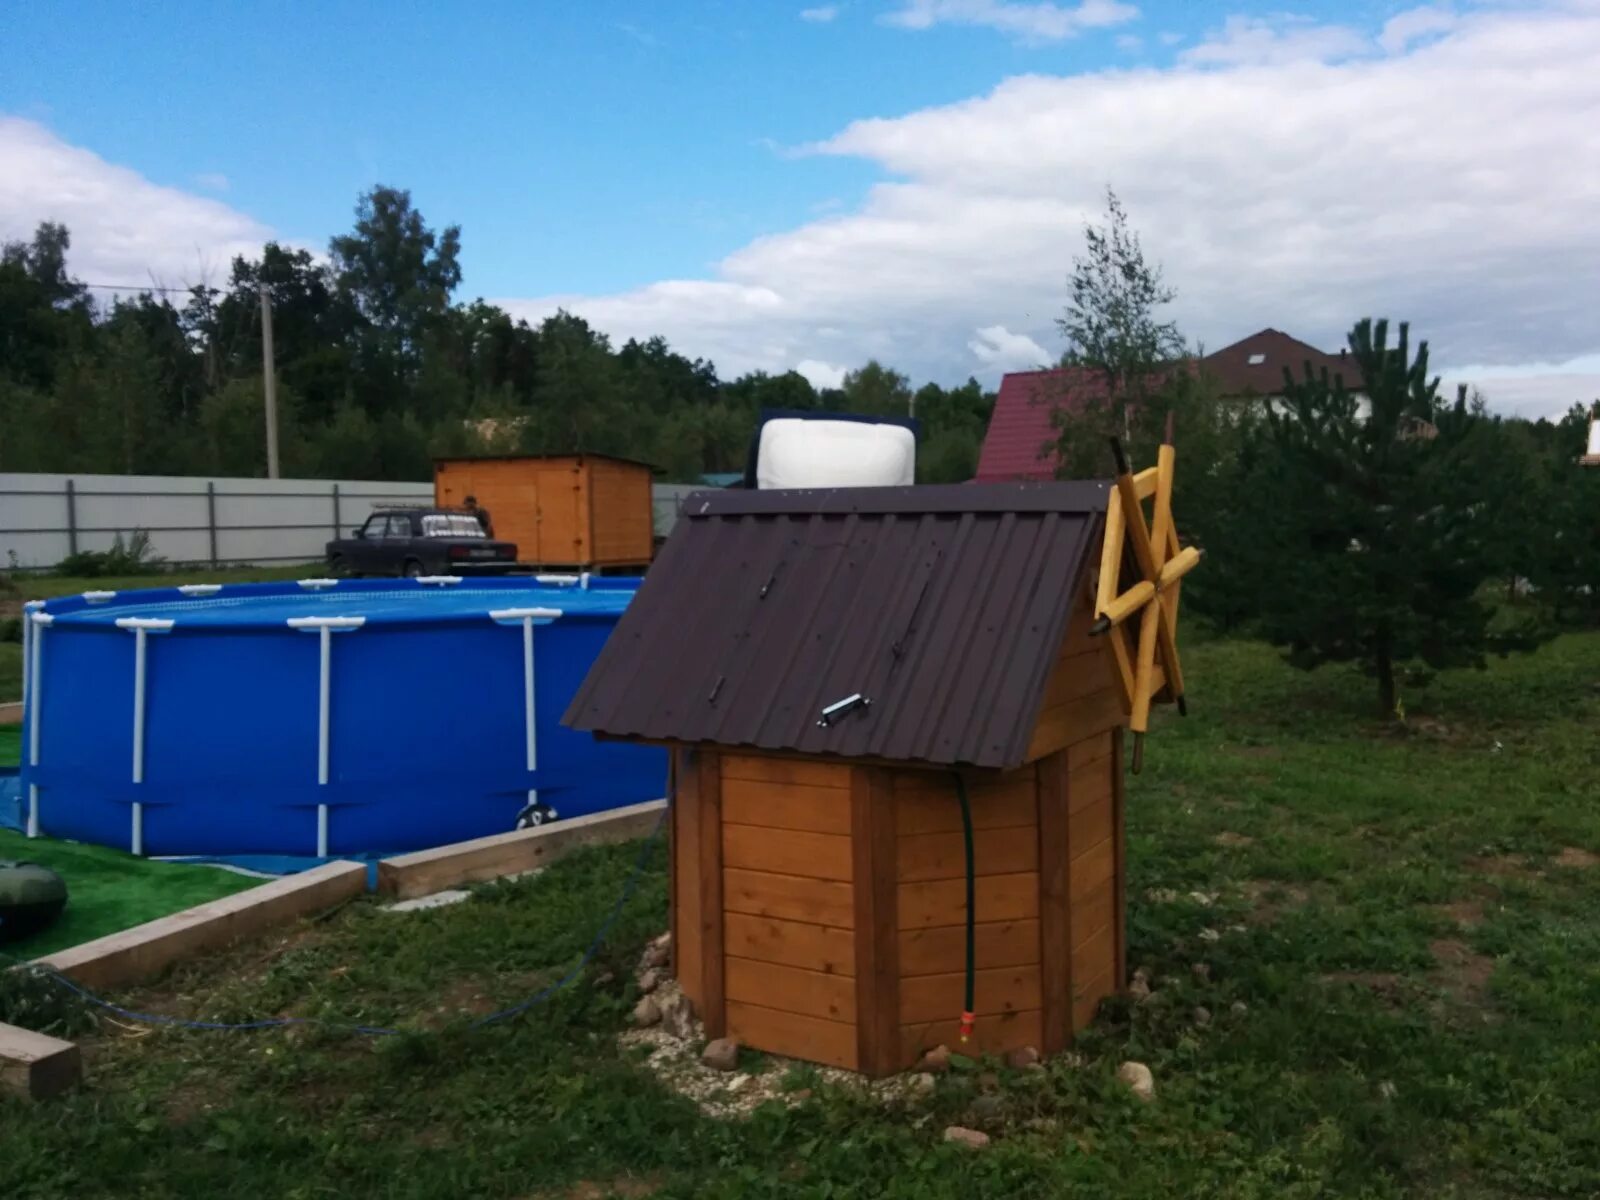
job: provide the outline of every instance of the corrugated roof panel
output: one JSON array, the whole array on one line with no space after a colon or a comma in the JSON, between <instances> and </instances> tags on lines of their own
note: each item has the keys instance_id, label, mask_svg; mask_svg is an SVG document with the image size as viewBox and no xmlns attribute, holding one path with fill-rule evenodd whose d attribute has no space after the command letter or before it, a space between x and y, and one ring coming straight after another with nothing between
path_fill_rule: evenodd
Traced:
<instances>
[{"instance_id":1,"label":"corrugated roof panel","mask_svg":"<svg viewBox=\"0 0 1600 1200\"><path fill-rule=\"evenodd\" d=\"M844 756L1004 767L1021 763L1078 585L1096 548L1109 486L1101 481L707 494L690 505L564 718L575 727L614 735ZM859 692L871 703L822 729L816 724L824 707Z\"/></svg>"}]
</instances>

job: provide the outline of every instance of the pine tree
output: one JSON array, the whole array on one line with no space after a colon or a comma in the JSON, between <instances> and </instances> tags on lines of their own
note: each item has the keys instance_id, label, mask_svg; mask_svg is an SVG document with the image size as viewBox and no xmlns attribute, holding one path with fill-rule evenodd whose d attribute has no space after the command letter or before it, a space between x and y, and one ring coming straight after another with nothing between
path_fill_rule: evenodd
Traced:
<instances>
[{"instance_id":1,"label":"pine tree","mask_svg":"<svg viewBox=\"0 0 1600 1200\"><path fill-rule=\"evenodd\" d=\"M1425 680L1427 670L1484 665L1487 653L1531 648L1543 634L1530 628L1490 630L1494 611L1484 585L1507 570L1505 542L1498 528L1500 502L1519 483L1501 466L1496 425L1460 391L1453 405L1440 400L1437 377L1429 379L1426 342L1411 356L1408 325L1400 324L1397 346L1389 346L1387 321L1360 321L1348 341L1364 384L1366 401L1324 370L1296 380L1286 371L1284 399L1270 407L1248 492L1237 498L1249 530L1234 541L1243 559L1230 565L1258 581L1258 613L1265 636L1286 649L1289 663L1308 670L1328 662L1353 662L1376 679L1382 712L1395 713L1401 673Z\"/></svg>"}]
</instances>

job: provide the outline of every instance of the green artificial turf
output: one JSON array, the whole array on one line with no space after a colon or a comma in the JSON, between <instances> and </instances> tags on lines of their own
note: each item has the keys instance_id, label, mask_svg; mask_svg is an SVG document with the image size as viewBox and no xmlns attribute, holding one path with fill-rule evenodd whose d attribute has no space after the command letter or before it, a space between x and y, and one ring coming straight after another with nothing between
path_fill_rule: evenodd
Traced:
<instances>
[{"instance_id":1,"label":"green artificial turf","mask_svg":"<svg viewBox=\"0 0 1600 1200\"><path fill-rule=\"evenodd\" d=\"M258 885L262 880L208 866L155 862L109 848L44 838L32 839L8 830L0 830L0 860L29 860L49 867L61 875L69 888L69 903L57 924L25 941L0 944L0 951L15 957L34 957L68 947Z\"/></svg>"},{"instance_id":2,"label":"green artificial turf","mask_svg":"<svg viewBox=\"0 0 1600 1200\"><path fill-rule=\"evenodd\" d=\"M1260 644L1186 640L1191 717L1163 712L1128 798L1129 959L1153 980L1149 1002L1109 1001L1073 1053L1037 1073L979 1064L942 1076L927 1099L893 1104L827 1083L803 1067L785 1075L809 1094L793 1109L770 1103L743 1121L712 1120L665 1086L616 1040L636 1000L632 968L644 940L666 924L662 846L595 965L549 1004L501 1024L472 1030L471 1018L526 997L572 967L628 877L637 846L584 850L534 877L479 887L466 903L404 917L380 912L374 899L191 964L124 1000L172 1014L229 1021L294 1014L394 1026L405 1033L383 1040L308 1028L240 1033L119 1027L56 997L31 1019L87 1039L89 1072L82 1094L35 1108L0 1098L0 1160L11 1197L216 1196L246 1186L253 1197L802 1197L1385 1198L1592 1197L1600 1194L1600 679L1600 634L1583 634L1406 695L1403 727L1375 720L1372 685L1348 672L1293 673ZM1154 1103L1139 1103L1115 1078L1125 1060L1147 1063L1157 1084ZM980 1124L995 1140L979 1153L944 1143L943 1129ZM0 990L0 1021L24 1003Z\"/></svg>"}]
</instances>

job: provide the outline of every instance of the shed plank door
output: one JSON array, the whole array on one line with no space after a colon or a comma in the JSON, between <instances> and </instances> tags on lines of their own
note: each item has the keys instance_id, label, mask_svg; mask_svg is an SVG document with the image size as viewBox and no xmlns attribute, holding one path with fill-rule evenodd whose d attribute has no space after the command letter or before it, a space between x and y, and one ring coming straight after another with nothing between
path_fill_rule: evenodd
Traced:
<instances>
[{"instance_id":1,"label":"shed plank door","mask_svg":"<svg viewBox=\"0 0 1600 1200\"><path fill-rule=\"evenodd\" d=\"M583 503L582 471L576 464L537 468L534 475L537 504L537 558L540 563L552 565L582 565L587 563L586 509Z\"/></svg>"},{"instance_id":2,"label":"shed plank door","mask_svg":"<svg viewBox=\"0 0 1600 1200\"><path fill-rule=\"evenodd\" d=\"M798 764L749 755L721 754L721 856L726 1033L753 1048L846 1068L857 1067L857 1008L850 768L833 764Z\"/></svg>"}]
</instances>

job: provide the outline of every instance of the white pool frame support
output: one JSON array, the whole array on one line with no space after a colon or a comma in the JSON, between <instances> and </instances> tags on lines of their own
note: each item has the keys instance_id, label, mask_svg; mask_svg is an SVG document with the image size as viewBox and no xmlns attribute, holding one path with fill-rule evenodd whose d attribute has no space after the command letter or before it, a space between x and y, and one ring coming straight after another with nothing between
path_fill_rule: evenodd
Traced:
<instances>
[{"instance_id":1,"label":"white pool frame support","mask_svg":"<svg viewBox=\"0 0 1600 1200\"><path fill-rule=\"evenodd\" d=\"M537 739L535 693L534 626L547 624L563 616L563 610L543 607L491 610L488 616L499 625L522 625L523 647L523 695L525 715L525 737L527 770L531 773L537 770ZM529 788L527 794L529 806L538 803L538 788Z\"/></svg>"},{"instance_id":2,"label":"white pool frame support","mask_svg":"<svg viewBox=\"0 0 1600 1200\"><path fill-rule=\"evenodd\" d=\"M585 571L579 574L538 574L534 576L536 582L545 585L567 586L576 585L583 590L588 590L590 585L591 572Z\"/></svg>"},{"instance_id":3,"label":"white pool frame support","mask_svg":"<svg viewBox=\"0 0 1600 1200\"><path fill-rule=\"evenodd\" d=\"M167 633L176 623L171 619L125 617L116 619L116 627L135 634L135 648L131 774L133 785L143 784L147 680L147 636L151 633ZM140 858L144 854L143 803L134 799L132 806L130 840L130 852Z\"/></svg>"},{"instance_id":4,"label":"white pool frame support","mask_svg":"<svg viewBox=\"0 0 1600 1200\"><path fill-rule=\"evenodd\" d=\"M215 583L203 583L199 584L189 584L179 585L177 590L186 597L203 597L213 595L223 591L223 585Z\"/></svg>"},{"instance_id":5,"label":"white pool frame support","mask_svg":"<svg viewBox=\"0 0 1600 1200\"><path fill-rule=\"evenodd\" d=\"M415 583L422 586L434 586L445 587L457 585L463 581L463 577L452 575L430 575L413 577Z\"/></svg>"},{"instance_id":6,"label":"white pool frame support","mask_svg":"<svg viewBox=\"0 0 1600 1200\"><path fill-rule=\"evenodd\" d=\"M330 770L331 686L331 634L362 628L367 618L363 616L310 616L288 618L286 624L292 629L309 632L314 631L319 635L319 653L318 781L319 787L328 785ZM327 858L329 823L328 805L324 802L317 805L317 858Z\"/></svg>"},{"instance_id":7,"label":"white pool frame support","mask_svg":"<svg viewBox=\"0 0 1600 1200\"><path fill-rule=\"evenodd\" d=\"M39 765L42 716L42 659L45 631L53 622L54 616L42 610L42 602L31 602L24 608L28 610L24 624L25 632L32 626L31 642L24 652L25 672L31 674L31 684L25 691L25 703L31 703L29 728L29 766L34 769ZM26 823L26 837L36 838L40 835L38 785L30 782Z\"/></svg>"},{"instance_id":8,"label":"white pool frame support","mask_svg":"<svg viewBox=\"0 0 1600 1200\"><path fill-rule=\"evenodd\" d=\"M83 599L90 604L100 604L114 600L118 593L114 590L92 590L81 593Z\"/></svg>"},{"instance_id":9,"label":"white pool frame support","mask_svg":"<svg viewBox=\"0 0 1600 1200\"><path fill-rule=\"evenodd\" d=\"M297 584L302 590L317 591L330 588L336 588L341 581L336 578L307 578L298 580Z\"/></svg>"}]
</instances>

